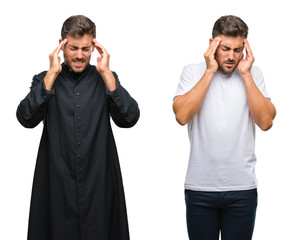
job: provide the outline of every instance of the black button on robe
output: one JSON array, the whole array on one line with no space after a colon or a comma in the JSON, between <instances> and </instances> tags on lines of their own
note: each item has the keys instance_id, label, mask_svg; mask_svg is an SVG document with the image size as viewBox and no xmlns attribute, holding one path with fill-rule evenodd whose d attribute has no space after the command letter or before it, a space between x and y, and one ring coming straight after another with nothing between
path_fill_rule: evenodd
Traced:
<instances>
[{"instance_id":1,"label":"black button on robe","mask_svg":"<svg viewBox=\"0 0 293 240\"><path fill-rule=\"evenodd\" d=\"M47 72L34 76L30 92L20 103L17 110L17 118L24 127L33 128L43 120L44 126L38 153L33 185L30 211L28 235L28 240L129 240L129 235L126 208L122 180L116 147L110 123L110 115L116 124L121 127L132 127L137 121L139 117L139 110L136 102L120 84L117 75L113 72L116 82L116 88L112 93L107 89L102 78L94 66L88 65L82 73L78 74L71 71L66 65L62 64L62 70L55 82L52 91L47 91L43 80Z\"/></svg>"}]
</instances>

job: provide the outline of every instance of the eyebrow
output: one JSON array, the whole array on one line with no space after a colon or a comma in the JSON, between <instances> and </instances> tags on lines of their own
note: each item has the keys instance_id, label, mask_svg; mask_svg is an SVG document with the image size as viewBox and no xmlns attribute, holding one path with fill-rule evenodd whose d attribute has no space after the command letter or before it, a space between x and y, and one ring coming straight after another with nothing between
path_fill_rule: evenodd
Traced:
<instances>
[{"instance_id":1,"label":"eyebrow","mask_svg":"<svg viewBox=\"0 0 293 240\"><path fill-rule=\"evenodd\" d=\"M93 46L87 46L85 47L80 48L82 49L88 49L92 47ZM73 45L69 45L69 47L73 48L78 49L78 47Z\"/></svg>"},{"instance_id":2,"label":"eyebrow","mask_svg":"<svg viewBox=\"0 0 293 240\"><path fill-rule=\"evenodd\" d=\"M230 47L226 46L222 44L219 45L227 49L231 49ZM243 46L236 48L232 49L233 50L239 50L245 46L243 44Z\"/></svg>"}]
</instances>

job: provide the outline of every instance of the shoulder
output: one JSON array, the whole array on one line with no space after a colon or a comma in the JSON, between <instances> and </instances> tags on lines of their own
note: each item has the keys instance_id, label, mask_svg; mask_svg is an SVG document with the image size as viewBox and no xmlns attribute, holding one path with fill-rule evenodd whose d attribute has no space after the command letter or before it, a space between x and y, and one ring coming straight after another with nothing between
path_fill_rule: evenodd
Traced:
<instances>
[{"instance_id":1,"label":"shoulder","mask_svg":"<svg viewBox=\"0 0 293 240\"><path fill-rule=\"evenodd\" d=\"M205 71L206 69L206 64L203 62L195 64L190 64L186 65L183 67L183 71L186 70L184 71L198 72Z\"/></svg>"},{"instance_id":2,"label":"shoulder","mask_svg":"<svg viewBox=\"0 0 293 240\"><path fill-rule=\"evenodd\" d=\"M40 72L40 73L33 76L33 81L34 85L35 85L42 81L45 77L47 73L47 71L42 71L44 72Z\"/></svg>"},{"instance_id":3,"label":"shoulder","mask_svg":"<svg viewBox=\"0 0 293 240\"><path fill-rule=\"evenodd\" d=\"M251 71L252 76L254 81L257 85L264 81L264 77L262 72L260 68L256 66L252 66Z\"/></svg>"},{"instance_id":4,"label":"shoulder","mask_svg":"<svg viewBox=\"0 0 293 240\"><path fill-rule=\"evenodd\" d=\"M184 66L183 69L181 77L188 77L188 78L196 80L196 79L201 78L204 73L206 69L206 65L203 61L202 63L194 64L189 64Z\"/></svg>"},{"instance_id":5,"label":"shoulder","mask_svg":"<svg viewBox=\"0 0 293 240\"><path fill-rule=\"evenodd\" d=\"M251 69L251 73L253 76L257 76L261 75L262 77L262 72L260 68L256 66L252 66Z\"/></svg>"},{"instance_id":6,"label":"shoulder","mask_svg":"<svg viewBox=\"0 0 293 240\"><path fill-rule=\"evenodd\" d=\"M47 73L47 71L43 71L39 73L35 75L34 74L34 78L41 79L43 79Z\"/></svg>"}]
</instances>

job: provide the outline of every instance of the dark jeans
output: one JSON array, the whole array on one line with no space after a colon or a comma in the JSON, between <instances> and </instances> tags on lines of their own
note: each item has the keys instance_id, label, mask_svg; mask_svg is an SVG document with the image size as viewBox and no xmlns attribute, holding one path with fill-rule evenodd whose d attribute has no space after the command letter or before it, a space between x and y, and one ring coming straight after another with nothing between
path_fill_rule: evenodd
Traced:
<instances>
[{"instance_id":1,"label":"dark jeans","mask_svg":"<svg viewBox=\"0 0 293 240\"><path fill-rule=\"evenodd\" d=\"M251 189L253 190L220 192L205 192L185 190L185 197L187 213L187 224L189 239L192 240L218 240L220 231L221 231L221 240L251 240L253 232L257 205L257 189Z\"/></svg>"}]
</instances>

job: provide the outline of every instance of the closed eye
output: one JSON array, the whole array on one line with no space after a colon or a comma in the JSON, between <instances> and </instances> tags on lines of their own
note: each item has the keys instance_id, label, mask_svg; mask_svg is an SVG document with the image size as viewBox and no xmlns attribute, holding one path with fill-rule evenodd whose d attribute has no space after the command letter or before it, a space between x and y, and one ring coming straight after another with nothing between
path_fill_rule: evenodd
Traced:
<instances>
[{"instance_id":1,"label":"closed eye","mask_svg":"<svg viewBox=\"0 0 293 240\"><path fill-rule=\"evenodd\" d=\"M83 51L90 51L91 47L84 47L86 48L82 48Z\"/></svg>"},{"instance_id":2,"label":"closed eye","mask_svg":"<svg viewBox=\"0 0 293 240\"><path fill-rule=\"evenodd\" d=\"M240 49L234 49L235 52L240 53L242 50L242 48L238 48Z\"/></svg>"},{"instance_id":3,"label":"closed eye","mask_svg":"<svg viewBox=\"0 0 293 240\"><path fill-rule=\"evenodd\" d=\"M229 51L231 49L227 48L222 48L223 51Z\"/></svg>"},{"instance_id":4,"label":"closed eye","mask_svg":"<svg viewBox=\"0 0 293 240\"><path fill-rule=\"evenodd\" d=\"M231 49L231 48L228 47L224 45L221 45L221 49L224 51L230 51ZM243 48L244 47L241 47L233 49L232 50L237 53L238 53L242 52Z\"/></svg>"}]
</instances>

